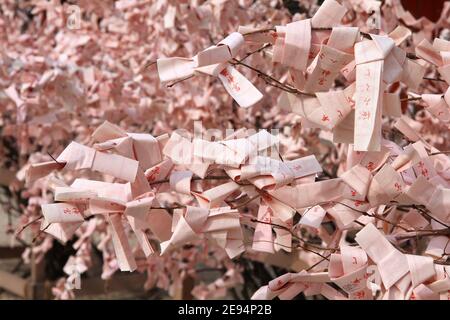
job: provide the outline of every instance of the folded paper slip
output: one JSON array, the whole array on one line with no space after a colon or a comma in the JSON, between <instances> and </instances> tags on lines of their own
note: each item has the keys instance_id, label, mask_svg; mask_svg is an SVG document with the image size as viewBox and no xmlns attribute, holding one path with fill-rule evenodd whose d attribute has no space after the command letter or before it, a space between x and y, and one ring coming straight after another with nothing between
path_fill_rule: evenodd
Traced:
<instances>
[{"instance_id":1,"label":"folded paper slip","mask_svg":"<svg viewBox=\"0 0 450 320\"><path fill-rule=\"evenodd\" d=\"M445 123L450 123L450 88L448 88L444 95L436 94L424 94L421 96L423 100L428 106L426 110L441 121Z\"/></svg>"},{"instance_id":2,"label":"folded paper slip","mask_svg":"<svg viewBox=\"0 0 450 320\"><path fill-rule=\"evenodd\" d=\"M328 273L324 272L314 273L309 273L305 271L302 271L296 274L292 273L287 273L269 282L269 284L258 289L251 298L253 300L270 300L278 297L284 300L293 298L302 292L311 288L313 289L310 295L320 294L324 284L330 280Z\"/></svg>"},{"instance_id":3,"label":"folded paper slip","mask_svg":"<svg viewBox=\"0 0 450 320\"><path fill-rule=\"evenodd\" d=\"M268 192L275 198L298 210L304 208L318 204L318 203L334 201L342 198L343 189L346 185L342 179L330 179L330 180L301 184L294 187L287 186Z\"/></svg>"},{"instance_id":4,"label":"folded paper slip","mask_svg":"<svg viewBox=\"0 0 450 320\"><path fill-rule=\"evenodd\" d=\"M299 20L288 24L284 27L277 27L277 39L275 42L275 46L273 58L273 62L278 62L299 71L305 72L311 54L312 34L312 27L317 28L324 28L336 26L345 14L346 8L334 0L326 0L315 14L312 19Z\"/></svg>"},{"instance_id":5,"label":"folded paper slip","mask_svg":"<svg viewBox=\"0 0 450 320\"><path fill-rule=\"evenodd\" d=\"M122 216L119 214L109 214L106 216L109 226L111 232L114 249L116 255L120 270L123 271L128 271L132 272L137 268L136 261L133 254L124 228L122 222Z\"/></svg>"},{"instance_id":6,"label":"folded paper slip","mask_svg":"<svg viewBox=\"0 0 450 320\"><path fill-rule=\"evenodd\" d=\"M148 197L146 198L139 199L127 203L124 213L134 232L136 236L138 242L146 257L147 257L154 253L155 251L149 241L145 231L149 226L148 221L148 217L150 213L150 209L152 204L154 200L154 197Z\"/></svg>"},{"instance_id":7,"label":"folded paper slip","mask_svg":"<svg viewBox=\"0 0 450 320\"><path fill-rule=\"evenodd\" d=\"M271 223L272 219L272 209L266 205L262 200L258 210L257 220L263 222L261 223L257 222L254 234L253 239L252 249L256 251L266 252L270 253L274 253L274 240Z\"/></svg>"},{"instance_id":8,"label":"folded paper slip","mask_svg":"<svg viewBox=\"0 0 450 320\"><path fill-rule=\"evenodd\" d=\"M44 162L36 164L31 164L27 170L26 173L25 179L27 184L30 184L42 177L46 176L52 172L56 170L61 170L65 167L65 163L60 163L53 161L47 161L49 162Z\"/></svg>"},{"instance_id":9,"label":"folded paper slip","mask_svg":"<svg viewBox=\"0 0 450 320\"><path fill-rule=\"evenodd\" d=\"M251 160L257 156L259 152L276 146L279 140L276 136L269 133L265 130L261 130L256 133L247 137L228 137L224 140L218 141L212 141L196 138L193 139L193 158L208 163L215 163L220 165L224 165L236 168L245 163L246 160Z\"/></svg>"},{"instance_id":10,"label":"folded paper slip","mask_svg":"<svg viewBox=\"0 0 450 320\"><path fill-rule=\"evenodd\" d=\"M322 172L322 169L314 155L309 156L290 161L283 161L277 160L267 157L258 156L251 161L249 165L242 166L241 169L240 179L245 180L247 179L259 189L268 189L279 188L291 182L296 179Z\"/></svg>"},{"instance_id":11,"label":"folded paper slip","mask_svg":"<svg viewBox=\"0 0 450 320\"><path fill-rule=\"evenodd\" d=\"M235 181L230 181L230 182L223 184L207 190L201 193L197 192L191 192L195 197L199 203L200 207L205 208L210 208L217 207L229 196L234 192L240 189L240 185L234 182Z\"/></svg>"},{"instance_id":12,"label":"folded paper slip","mask_svg":"<svg viewBox=\"0 0 450 320\"><path fill-rule=\"evenodd\" d=\"M317 205L308 210L303 214L301 220L300 218L299 224L309 226L315 228L319 228L326 214L326 212L321 206Z\"/></svg>"},{"instance_id":13,"label":"folded paper slip","mask_svg":"<svg viewBox=\"0 0 450 320\"><path fill-rule=\"evenodd\" d=\"M81 222L85 220L82 214L82 210L77 206L73 205L69 203L56 203L52 204L45 204L41 206L44 217L47 223L66 223Z\"/></svg>"},{"instance_id":14,"label":"folded paper slip","mask_svg":"<svg viewBox=\"0 0 450 320\"><path fill-rule=\"evenodd\" d=\"M69 186L75 190L84 190L90 193L95 193L98 198L108 199L114 199L115 202L122 203L126 203L132 199L132 192L130 183L113 183L101 181L91 180L78 178Z\"/></svg>"},{"instance_id":15,"label":"folded paper slip","mask_svg":"<svg viewBox=\"0 0 450 320\"><path fill-rule=\"evenodd\" d=\"M336 27L333 28L327 44L321 44L319 53L317 54L307 71L307 79L304 88L305 91L310 92L326 91L330 89L340 72L340 70L353 60L353 46L359 33L359 29L350 27Z\"/></svg>"},{"instance_id":16,"label":"folded paper slip","mask_svg":"<svg viewBox=\"0 0 450 320\"><path fill-rule=\"evenodd\" d=\"M216 77L221 81L225 89L241 107L247 108L261 100L263 96L260 91L228 62L232 59L235 58L244 42L244 38L239 32L234 32L221 41L217 46L213 46L202 51L191 59L181 58L161 58L157 60L157 65L159 77L162 82L174 81L188 78L198 74L204 74Z\"/></svg>"},{"instance_id":17,"label":"folded paper slip","mask_svg":"<svg viewBox=\"0 0 450 320\"><path fill-rule=\"evenodd\" d=\"M385 287L388 289L404 276L409 270L408 262L406 256L395 248L373 224L369 223L360 231L356 235L355 240L367 254L377 266L382 280Z\"/></svg>"},{"instance_id":18,"label":"folded paper slip","mask_svg":"<svg viewBox=\"0 0 450 320\"><path fill-rule=\"evenodd\" d=\"M415 51L417 56L436 66L438 71L443 79L450 85L450 41L448 41L443 39L435 38L433 44L429 43L427 39L424 39L416 46Z\"/></svg>"},{"instance_id":19,"label":"folded paper slip","mask_svg":"<svg viewBox=\"0 0 450 320\"><path fill-rule=\"evenodd\" d=\"M365 167L359 164L358 164L342 174L341 177L354 191L360 195L365 198L367 194L371 180L372 180L372 176L369 170Z\"/></svg>"},{"instance_id":20,"label":"folded paper slip","mask_svg":"<svg viewBox=\"0 0 450 320\"><path fill-rule=\"evenodd\" d=\"M283 54L281 60L282 64L302 71L306 71L306 70L311 43L311 20L309 19L294 22L287 24L286 29L286 33L284 39L284 43Z\"/></svg>"},{"instance_id":21,"label":"folded paper slip","mask_svg":"<svg viewBox=\"0 0 450 320\"><path fill-rule=\"evenodd\" d=\"M411 186L406 193L408 197L412 199L418 203L426 206L430 210L433 217L444 223L449 221L450 217L450 188L444 188L441 186L436 186L428 182L427 178L422 175L417 178L417 179Z\"/></svg>"},{"instance_id":22,"label":"folded paper slip","mask_svg":"<svg viewBox=\"0 0 450 320\"><path fill-rule=\"evenodd\" d=\"M230 258L232 258L243 252L243 240L238 211L227 207L218 208L209 210L209 209L188 206L179 218L171 238L167 241L161 243L161 255L168 251L168 249L173 248L200 238L204 235L208 238L213 239L226 251Z\"/></svg>"},{"instance_id":23,"label":"folded paper slip","mask_svg":"<svg viewBox=\"0 0 450 320\"><path fill-rule=\"evenodd\" d=\"M126 181L133 182L136 177L139 162L119 155L100 152L75 142L71 142L67 148L63 151L57 159L58 162L66 162L65 169L68 170L73 170L88 169L111 175L115 177Z\"/></svg>"},{"instance_id":24,"label":"folded paper slip","mask_svg":"<svg viewBox=\"0 0 450 320\"><path fill-rule=\"evenodd\" d=\"M425 159L429 158L428 154L425 148L425 145L420 141L418 141L405 147L403 152L398 155L393 162L392 166L395 170L400 172L408 169L416 165L421 161L426 161Z\"/></svg>"},{"instance_id":25,"label":"folded paper slip","mask_svg":"<svg viewBox=\"0 0 450 320\"><path fill-rule=\"evenodd\" d=\"M188 138L184 137L177 133L173 132L170 137L163 149L163 154L167 156L175 164L179 164L184 165L190 169L194 173L200 177L204 178L209 167L211 163L210 161L205 161L201 158L194 156L194 144ZM145 174L148 176L148 173Z\"/></svg>"},{"instance_id":26,"label":"folded paper slip","mask_svg":"<svg viewBox=\"0 0 450 320\"><path fill-rule=\"evenodd\" d=\"M368 300L372 299L372 293L368 286L367 277L368 279L367 273L368 261L366 253L361 249L342 245L340 254L330 254L329 274L331 281L346 291L351 299L364 300Z\"/></svg>"},{"instance_id":27,"label":"folded paper slip","mask_svg":"<svg viewBox=\"0 0 450 320\"><path fill-rule=\"evenodd\" d=\"M379 151L381 147L381 117L384 93L384 83L389 84L399 80L403 73L403 67L406 57L406 53L402 50L396 47L393 39L388 36L371 35L372 40L363 41L355 44L356 82L357 89L356 92L354 148L358 151Z\"/></svg>"}]
</instances>

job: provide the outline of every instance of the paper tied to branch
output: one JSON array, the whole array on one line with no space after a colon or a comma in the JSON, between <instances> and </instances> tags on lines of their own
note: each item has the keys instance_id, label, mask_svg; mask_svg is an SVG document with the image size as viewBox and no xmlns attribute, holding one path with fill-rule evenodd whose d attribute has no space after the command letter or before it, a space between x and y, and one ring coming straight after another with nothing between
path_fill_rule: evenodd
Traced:
<instances>
[{"instance_id":1,"label":"paper tied to branch","mask_svg":"<svg viewBox=\"0 0 450 320\"><path fill-rule=\"evenodd\" d=\"M318 53L315 42L321 43L320 38L312 28L325 28L336 27L340 22L347 10L346 8L334 0L326 0L319 8L319 9L311 19L300 20L289 23L285 26L276 26L276 32L272 33L274 46L272 61L280 63L290 68L291 76L293 76L293 82L298 89L303 89L305 82L305 73L309 64ZM324 69L318 67L314 75L310 77L315 80L310 80L308 86L312 87L319 75L326 71L328 78L329 67L325 60L323 63ZM335 58L339 53L330 48L329 58ZM313 65L317 65L317 61L314 59ZM326 80L322 80L323 86ZM327 86L329 85L327 80Z\"/></svg>"},{"instance_id":2,"label":"paper tied to branch","mask_svg":"<svg viewBox=\"0 0 450 320\"><path fill-rule=\"evenodd\" d=\"M395 41L387 35L383 36L370 34L372 40L362 41L355 44L356 82L355 131L354 148L359 151L379 151L381 146L381 118L385 84L390 84L401 79L403 72L403 66L406 60L406 53L397 47Z\"/></svg>"},{"instance_id":3,"label":"paper tied to branch","mask_svg":"<svg viewBox=\"0 0 450 320\"><path fill-rule=\"evenodd\" d=\"M360 231L356 235L355 240L367 254L370 258L377 266L383 283L386 289L388 289L398 282L403 277L409 272L409 268L407 258L404 254L397 250L384 236L373 224L369 223Z\"/></svg>"},{"instance_id":4,"label":"paper tied to branch","mask_svg":"<svg viewBox=\"0 0 450 320\"><path fill-rule=\"evenodd\" d=\"M248 165L242 166L241 169L240 179L248 180L252 183L259 189L277 189L291 182L296 179L322 172L322 169L314 155L309 156L290 161L282 161L266 157L258 156Z\"/></svg>"},{"instance_id":5,"label":"paper tied to branch","mask_svg":"<svg viewBox=\"0 0 450 320\"><path fill-rule=\"evenodd\" d=\"M100 152L76 142L71 142L56 160L59 162L66 162L65 169L68 170L75 170L88 169L111 175L115 177L126 181L133 182L135 181L139 162L135 160L114 154Z\"/></svg>"},{"instance_id":6,"label":"paper tied to branch","mask_svg":"<svg viewBox=\"0 0 450 320\"><path fill-rule=\"evenodd\" d=\"M320 206L318 205L306 210L305 210L299 222L300 225L303 225L311 227L318 229L320 226L326 214L326 210L325 210Z\"/></svg>"},{"instance_id":7,"label":"paper tied to branch","mask_svg":"<svg viewBox=\"0 0 450 320\"><path fill-rule=\"evenodd\" d=\"M219 78L225 89L241 107L247 108L253 105L262 99L263 95L249 80L232 66L229 61L236 57L244 43L244 38L240 32L235 32L229 35L215 46L206 49L200 52L191 59L175 57L173 58L163 58L157 59L157 64L158 72L161 82L175 81L189 78L197 74L205 74Z\"/></svg>"},{"instance_id":8,"label":"paper tied to branch","mask_svg":"<svg viewBox=\"0 0 450 320\"><path fill-rule=\"evenodd\" d=\"M274 240L271 223L272 219L272 209L268 206L262 202L259 207L257 218L260 223L257 222L256 225L253 237L252 249L256 251L266 252L270 253L274 253Z\"/></svg>"},{"instance_id":9,"label":"paper tied to branch","mask_svg":"<svg viewBox=\"0 0 450 320\"><path fill-rule=\"evenodd\" d=\"M333 84L335 79L339 74L340 70L353 60L353 47L359 34L359 29L355 27L334 27L328 40L327 44L321 44L319 53L315 57L313 61L307 70L306 79L304 90L308 92L317 92L329 90Z\"/></svg>"},{"instance_id":10,"label":"paper tied to branch","mask_svg":"<svg viewBox=\"0 0 450 320\"><path fill-rule=\"evenodd\" d=\"M274 253L277 251L282 250L288 252L292 252L292 236L291 229L293 225L293 217L296 211L292 208L277 200L267 195L263 195L260 204L258 212L256 226L253 241L252 249L256 251ZM272 232L273 230L275 233L275 238Z\"/></svg>"},{"instance_id":11,"label":"paper tied to branch","mask_svg":"<svg viewBox=\"0 0 450 320\"><path fill-rule=\"evenodd\" d=\"M375 175L371 181L368 191L367 196L368 200L372 206L388 203L393 200L403 192L404 192L406 186L401 175L393 169L391 165L385 164Z\"/></svg>"},{"instance_id":12,"label":"paper tied to branch","mask_svg":"<svg viewBox=\"0 0 450 320\"><path fill-rule=\"evenodd\" d=\"M425 205L431 212L434 217L440 221L444 222L449 221L450 217L449 197L450 193L450 188L444 188L441 186L436 186L429 182L425 176L420 175L415 182L411 185L406 194L410 198L417 202L417 203Z\"/></svg>"},{"instance_id":13,"label":"paper tied to branch","mask_svg":"<svg viewBox=\"0 0 450 320\"><path fill-rule=\"evenodd\" d=\"M319 128L323 130L332 131L342 136L343 129L345 126L344 122L353 119L349 119L354 108L354 101L353 97L354 93L354 85L351 85L343 90L323 92L317 92L315 97L301 97L288 93L283 93L283 103L285 103L287 109L302 117L302 125L306 127ZM353 126L351 126L352 135L353 137Z\"/></svg>"},{"instance_id":14,"label":"paper tied to branch","mask_svg":"<svg viewBox=\"0 0 450 320\"><path fill-rule=\"evenodd\" d=\"M148 228L165 240L169 237L163 235L167 230L167 223L162 223L168 219L163 213L155 214L150 211L155 196L150 193L132 201L132 184L112 183L82 179L77 179L69 186L55 187L55 200L66 202L42 205L42 211L45 219L45 223L50 225L46 228L46 232L65 242L69 239L82 224L87 216L94 214L103 214L109 223L113 244L120 270L125 271L133 271L137 267L123 223L122 216L126 218L136 236L139 245L146 256L153 255L154 251L145 232ZM157 223L154 218L159 219Z\"/></svg>"},{"instance_id":15,"label":"paper tied to branch","mask_svg":"<svg viewBox=\"0 0 450 320\"><path fill-rule=\"evenodd\" d=\"M122 215L119 213L112 213L106 215L106 219L107 219L112 238L114 249L119 267L121 271L134 271L137 267L135 258L132 252L131 247L122 222Z\"/></svg>"},{"instance_id":16,"label":"paper tied to branch","mask_svg":"<svg viewBox=\"0 0 450 320\"><path fill-rule=\"evenodd\" d=\"M365 167L360 164L357 164L348 170L343 173L340 177L351 189L351 193L352 199L361 200L365 199L369 189L370 183L372 179L372 175L370 171Z\"/></svg>"},{"instance_id":17,"label":"paper tied to branch","mask_svg":"<svg viewBox=\"0 0 450 320\"><path fill-rule=\"evenodd\" d=\"M405 146L401 153L399 153L392 163L392 166L396 171L401 172L414 167L420 164L417 168L421 168L425 169L426 164L428 164L430 160L424 144L420 141ZM422 175L429 177L429 172L423 171ZM429 169L431 170L432 165L428 165ZM420 175L422 172L416 172ZM424 162L421 165L420 162Z\"/></svg>"},{"instance_id":18,"label":"paper tied to branch","mask_svg":"<svg viewBox=\"0 0 450 320\"><path fill-rule=\"evenodd\" d=\"M170 183L171 189L177 192L182 194L186 194L190 195L191 193L191 181L193 174L191 171L173 171L170 176Z\"/></svg>"},{"instance_id":19,"label":"paper tied to branch","mask_svg":"<svg viewBox=\"0 0 450 320\"><path fill-rule=\"evenodd\" d=\"M287 273L276 278L270 281L269 284L258 289L251 298L253 300L270 300L276 297L282 300L288 300L292 299L299 294L303 292L307 296L322 294L326 295L330 299L334 299L345 298L335 290L330 290L330 287L325 283L330 281L329 274L325 272L309 273L304 270L298 273Z\"/></svg>"},{"instance_id":20,"label":"paper tied to branch","mask_svg":"<svg viewBox=\"0 0 450 320\"><path fill-rule=\"evenodd\" d=\"M263 97L262 93L243 75L235 68L231 65L227 65L224 69L219 72L218 77L222 83L225 89L242 108L247 108L255 104L260 101Z\"/></svg>"},{"instance_id":21,"label":"paper tied to branch","mask_svg":"<svg viewBox=\"0 0 450 320\"><path fill-rule=\"evenodd\" d=\"M67 203L54 203L52 204L45 204L41 206L44 217L47 223L64 223L83 222L84 220L82 207L73 204Z\"/></svg>"},{"instance_id":22,"label":"paper tied to branch","mask_svg":"<svg viewBox=\"0 0 450 320\"><path fill-rule=\"evenodd\" d=\"M125 157L137 160L141 169L145 170L161 162L162 160L161 146L157 138L153 137L151 134L133 133L127 133L119 127L107 121L106 121L96 129L92 135L93 139L99 143L94 144L94 148L100 151L114 150L119 154Z\"/></svg>"},{"instance_id":23,"label":"paper tied to branch","mask_svg":"<svg viewBox=\"0 0 450 320\"><path fill-rule=\"evenodd\" d=\"M316 205L318 203L334 201L342 198L342 190L346 185L342 179L332 179L328 180L309 183L301 184L294 186L284 186L269 192L270 195L297 210ZM303 195L300 197L297 195Z\"/></svg>"},{"instance_id":24,"label":"paper tied to branch","mask_svg":"<svg viewBox=\"0 0 450 320\"><path fill-rule=\"evenodd\" d=\"M367 273L368 261L367 256L363 249L347 246L341 246L341 254L331 254L328 270L331 281L343 289L349 296L350 300L372 300L372 290L368 286L368 281L367 281L369 274Z\"/></svg>"},{"instance_id":25,"label":"paper tied to branch","mask_svg":"<svg viewBox=\"0 0 450 320\"><path fill-rule=\"evenodd\" d=\"M423 100L428 106L426 109L430 113L444 123L450 123L450 88L448 88L444 95L438 94L422 94L421 96Z\"/></svg>"},{"instance_id":26,"label":"paper tied to branch","mask_svg":"<svg viewBox=\"0 0 450 320\"><path fill-rule=\"evenodd\" d=\"M432 64L436 66L438 71L444 80L450 85L450 41L438 38L435 38L432 45L427 39L423 39L416 47L415 50L417 56Z\"/></svg>"},{"instance_id":27,"label":"paper tied to branch","mask_svg":"<svg viewBox=\"0 0 450 320\"><path fill-rule=\"evenodd\" d=\"M192 195L194 195L198 202L200 207L205 208L212 208L220 206L226 198L230 196L233 193L239 190L241 186L233 181L228 182L212 188L200 193L198 192L192 192Z\"/></svg>"},{"instance_id":28,"label":"paper tied to branch","mask_svg":"<svg viewBox=\"0 0 450 320\"><path fill-rule=\"evenodd\" d=\"M194 145L189 138L184 137L176 132L173 132L170 137L163 149L163 154L169 158L175 164L185 165L187 168L200 177L204 178L211 163L210 161L205 161L201 158L194 156Z\"/></svg>"},{"instance_id":29,"label":"paper tied to branch","mask_svg":"<svg viewBox=\"0 0 450 320\"><path fill-rule=\"evenodd\" d=\"M300 71L306 71L311 43L311 19L304 19L306 20L301 20L287 24L285 31L284 44L281 59L281 64L291 67Z\"/></svg>"},{"instance_id":30,"label":"paper tied to branch","mask_svg":"<svg viewBox=\"0 0 450 320\"><path fill-rule=\"evenodd\" d=\"M155 251L150 243L145 231L147 229L151 229L151 225L149 224L148 217L149 216L151 207L154 201L154 197L146 197L139 199L128 202L124 211L124 215L125 215L132 229L140 246L146 257L152 255Z\"/></svg>"},{"instance_id":31,"label":"paper tied to branch","mask_svg":"<svg viewBox=\"0 0 450 320\"><path fill-rule=\"evenodd\" d=\"M243 238L242 232L239 220L239 212L229 207L223 207L212 209L188 206L179 218L172 235L170 239L161 243L161 255L169 250L186 243L199 239L204 235L206 238L214 240L218 245L224 248L230 258L234 258L244 251Z\"/></svg>"},{"instance_id":32,"label":"paper tied to branch","mask_svg":"<svg viewBox=\"0 0 450 320\"><path fill-rule=\"evenodd\" d=\"M44 162L35 164L31 164L26 171L25 176L25 180L27 185L31 184L37 180L48 175L52 172L56 170L61 170L65 167L66 163L62 162L59 163L54 161L47 161L49 162Z\"/></svg>"},{"instance_id":33,"label":"paper tied to branch","mask_svg":"<svg viewBox=\"0 0 450 320\"><path fill-rule=\"evenodd\" d=\"M246 137L233 138L217 141L210 141L199 138L194 138L191 142L190 137L185 137L175 132L173 133L163 149L163 154L170 158L176 164L183 165L200 177L204 178L210 165L215 164L228 167L238 168L247 161L254 158L261 152L268 149L272 150L278 143L278 138L264 130L259 131L259 132ZM237 178L236 174L233 178Z\"/></svg>"},{"instance_id":34,"label":"paper tied to branch","mask_svg":"<svg viewBox=\"0 0 450 320\"><path fill-rule=\"evenodd\" d=\"M355 44L356 73L356 87L355 121L354 142L354 149L358 151L379 151L381 140L381 107L383 94L382 93L384 89L382 81L383 65L383 58L382 54L377 47L374 41L365 41Z\"/></svg>"},{"instance_id":35,"label":"paper tied to branch","mask_svg":"<svg viewBox=\"0 0 450 320\"><path fill-rule=\"evenodd\" d=\"M369 203L363 200L352 200L347 194L347 198L341 199L335 204L331 206L327 209L327 213L331 216L336 224L337 229L342 230L348 229L352 227L354 221L359 219L370 207Z\"/></svg>"}]
</instances>

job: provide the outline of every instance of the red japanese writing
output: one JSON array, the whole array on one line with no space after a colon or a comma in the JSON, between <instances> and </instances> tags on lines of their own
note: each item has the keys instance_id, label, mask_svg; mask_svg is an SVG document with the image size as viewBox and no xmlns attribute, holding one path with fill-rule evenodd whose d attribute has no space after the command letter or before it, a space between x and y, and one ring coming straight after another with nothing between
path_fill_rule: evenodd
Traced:
<instances>
[{"instance_id":1,"label":"red japanese writing","mask_svg":"<svg viewBox=\"0 0 450 320\"><path fill-rule=\"evenodd\" d=\"M78 208L74 207L72 208L64 208L63 210L64 214L80 214L80 212Z\"/></svg>"},{"instance_id":2,"label":"red japanese writing","mask_svg":"<svg viewBox=\"0 0 450 320\"><path fill-rule=\"evenodd\" d=\"M229 73L227 69L223 69L220 73L221 74L226 78L232 88L236 91L240 91L240 89L239 85L235 82L235 78Z\"/></svg>"}]
</instances>

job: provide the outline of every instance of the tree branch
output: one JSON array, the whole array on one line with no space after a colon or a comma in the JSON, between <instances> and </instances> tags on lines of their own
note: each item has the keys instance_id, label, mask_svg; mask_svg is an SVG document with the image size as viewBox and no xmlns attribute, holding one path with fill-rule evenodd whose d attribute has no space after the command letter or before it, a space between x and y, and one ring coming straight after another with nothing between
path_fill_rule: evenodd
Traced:
<instances>
[{"instance_id":1,"label":"tree branch","mask_svg":"<svg viewBox=\"0 0 450 320\"><path fill-rule=\"evenodd\" d=\"M44 217L43 216L42 213L40 216L30 221L21 227L21 229L17 231L15 236L18 237L20 234L21 233L29 226L35 223Z\"/></svg>"}]
</instances>

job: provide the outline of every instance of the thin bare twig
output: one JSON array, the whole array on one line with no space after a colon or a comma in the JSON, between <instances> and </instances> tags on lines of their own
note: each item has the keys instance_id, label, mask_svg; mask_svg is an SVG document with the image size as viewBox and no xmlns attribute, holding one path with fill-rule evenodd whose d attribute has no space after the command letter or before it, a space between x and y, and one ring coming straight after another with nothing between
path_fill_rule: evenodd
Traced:
<instances>
[{"instance_id":1,"label":"thin bare twig","mask_svg":"<svg viewBox=\"0 0 450 320\"><path fill-rule=\"evenodd\" d=\"M32 243L35 243L41 234L43 233L50 227L51 223L49 223L45 228L39 231L37 235L33 238Z\"/></svg>"},{"instance_id":2,"label":"thin bare twig","mask_svg":"<svg viewBox=\"0 0 450 320\"><path fill-rule=\"evenodd\" d=\"M177 84L189 79L193 78L194 76L195 75L191 75L187 77L182 79L177 80L169 84L167 84L167 87L170 88L176 85Z\"/></svg>"},{"instance_id":3,"label":"thin bare twig","mask_svg":"<svg viewBox=\"0 0 450 320\"><path fill-rule=\"evenodd\" d=\"M409 98L404 98L400 99L401 102L408 101L417 101L423 99L420 97L407 97Z\"/></svg>"},{"instance_id":4,"label":"thin bare twig","mask_svg":"<svg viewBox=\"0 0 450 320\"><path fill-rule=\"evenodd\" d=\"M17 237L22 232L29 226L35 223L44 217L43 216L42 213L40 216L30 221L24 225L23 225L19 231L17 231L16 236Z\"/></svg>"},{"instance_id":5,"label":"thin bare twig","mask_svg":"<svg viewBox=\"0 0 450 320\"><path fill-rule=\"evenodd\" d=\"M327 247L323 247L310 242L301 238L296 235L287 227L277 224L269 222L262 221L257 219L251 219L252 223L253 222L270 225L273 227L277 228L282 229L289 232L292 236L295 239L305 244L317 249L327 251L335 251L339 249L337 248Z\"/></svg>"},{"instance_id":6,"label":"thin bare twig","mask_svg":"<svg viewBox=\"0 0 450 320\"><path fill-rule=\"evenodd\" d=\"M266 28L257 30L250 31L242 34L244 37L247 36L257 34L265 33L273 31L277 31L275 27L268 27L270 28ZM331 31L332 29L333 28L325 27L314 27L310 29L314 31ZM363 37L367 38L371 38L370 35L370 34L360 31L360 33Z\"/></svg>"},{"instance_id":7,"label":"thin bare twig","mask_svg":"<svg viewBox=\"0 0 450 320\"><path fill-rule=\"evenodd\" d=\"M424 77L421 79L433 81L445 82L445 80L440 78L426 77Z\"/></svg>"},{"instance_id":8,"label":"thin bare twig","mask_svg":"<svg viewBox=\"0 0 450 320\"><path fill-rule=\"evenodd\" d=\"M54 158L48 151L47 153L52 159L54 161L58 164L59 164L63 165L64 163L59 162L55 159L57 158Z\"/></svg>"},{"instance_id":9,"label":"thin bare twig","mask_svg":"<svg viewBox=\"0 0 450 320\"><path fill-rule=\"evenodd\" d=\"M204 178L198 177L194 177L191 179L192 181L205 180L225 180L232 179L228 176L208 176ZM157 180L149 182L150 185L166 183L170 183L170 179L160 179L162 180Z\"/></svg>"},{"instance_id":10,"label":"thin bare twig","mask_svg":"<svg viewBox=\"0 0 450 320\"><path fill-rule=\"evenodd\" d=\"M450 151L448 150L446 151L441 151L433 153L430 153L429 156L437 155L442 154L450 154Z\"/></svg>"},{"instance_id":11,"label":"thin bare twig","mask_svg":"<svg viewBox=\"0 0 450 320\"><path fill-rule=\"evenodd\" d=\"M177 209L186 208L186 205L177 205L179 206L165 207L161 207L153 206L149 208L151 209L159 209L172 210Z\"/></svg>"},{"instance_id":12,"label":"thin bare twig","mask_svg":"<svg viewBox=\"0 0 450 320\"><path fill-rule=\"evenodd\" d=\"M311 96L315 96L314 94L303 92L293 87L283 83L271 76L254 67L247 64L241 61L236 59L232 59L231 64L236 65L240 65L245 67L257 73L259 77L261 77L267 84L293 94Z\"/></svg>"}]
</instances>

